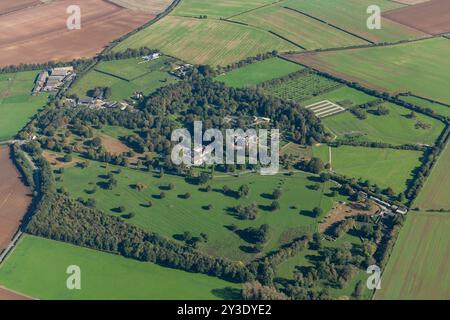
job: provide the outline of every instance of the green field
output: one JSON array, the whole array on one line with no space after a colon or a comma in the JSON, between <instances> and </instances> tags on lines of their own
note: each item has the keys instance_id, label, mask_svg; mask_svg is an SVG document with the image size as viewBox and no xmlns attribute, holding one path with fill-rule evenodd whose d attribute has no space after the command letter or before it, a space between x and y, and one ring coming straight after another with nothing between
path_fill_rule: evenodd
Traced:
<instances>
[{"instance_id":1,"label":"green field","mask_svg":"<svg viewBox=\"0 0 450 320\"><path fill-rule=\"evenodd\" d=\"M444 124L439 121L421 114L417 114L416 118L412 119L405 117L412 112L402 107L389 103L382 104L391 111L388 115L380 116L367 112L367 119L361 120L349 112L345 112L334 116L323 119L323 122L327 128L339 137L344 137L348 135L357 136L362 140L388 143L396 145L405 144L422 144L433 145L436 140L444 128ZM419 121L431 125L431 128L425 129L416 129L415 125Z\"/></svg>"},{"instance_id":2,"label":"green field","mask_svg":"<svg viewBox=\"0 0 450 320\"><path fill-rule=\"evenodd\" d=\"M450 215L439 213L410 212L404 225L382 277L381 282L381 290L374 295L377 300L389 300L393 299L410 300L428 299L450 300L450 274L448 270L450 263L450 243L448 233L450 226Z\"/></svg>"},{"instance_id":3,"label":"green field","mask_svg":"<svg viewBox=\"0 0 450 320\"><path fill-rule=\"evenodd\" d=\"M264 86L265 91L269 94L284 99L292 100L298 102L309 99L322 93L334 90L342 86L342 85L332 80L320 76L314 73L308 73L310 72L297 75L289 79L286 79L280 82Z\"/></svg>"},{"instance_id":4,"label":"green field","mask_svg":"<svg viewBox=\"0 0 450 320\"><path fill-rule=\"evenodd\" d=\"M127 221L158 233L170 238L188 231L197 236L201 233L206 233L209 238L208 243L201 243L199 248L208 253L222 256L237 260L247 261L256 255L245 251L245 247L251 245L226 227L234 224L241 229L251 226L259 226L267 222L271 228L269 238L263 249L267 252L276 248L305 232L315 231L318 219L310 217L309 212L316 206L323 208L324 215L331 209L335 201L343 199L339 196L333 198L328 195L332 182L327 182L318 192L309 188L316 183L307 174L297 173L293 176L280 175L272 176L262 176L258 174L247 174L238 178L227 176L214 178L210 183L212 190L206 193L201 187L186 183L182 178L166 174L163 178L157 178L151 173L124 168L120 174L114 174L119 186L111 191L102 188L107 170L103 164L92 162L88 168L82 169L76 167L66 168L58 184L63 185L73 198L96 198L97 207L107 213L119 216L124 213L117 213L117 208L123 205L127 212L135 212L135 217ZM253 202L260 206L258 217L254 220L241 220L236 217L231 209L238 204L251 205ZM240 199L222 193L222 188L225 184L231 189L237 191L240 186L245 184L249 186L250 192L248 196ZM279 201L281 209L273 212L267 208L272 202L270 195L277 188L282 188L283 193ZM132 187L140 182L148 187L139 193ZM188 200L181 196L188 192L192 195ZM171 191L166 188L172 182L175 188ZM162 200L158 195L165 191L166 197ZM87 194L97 185L95 194ZM212 208L208 210L203 207L212 204ZM147 206L148 201L152 201L152 207ZM108 165L108 170L114 172L112 167ZM217 173L219 177L224 173Z\"/></svg>"},{"instance_id":5,"label":"green field","mask_svg":"<svg viewBox=\"0 0 450 320\"><path fill-rule=\"evenodd\" d=\"M423 210L438 210L443 209L450 210L450 172L448 167L450 162L450 148L448 143L445 148L426 181L423 188L414 202L414 207L417 207Z\"/></svg>"},{"instance_id":6,"label":"green field","mask_svg":"<svg viewBox=\"0 0 450 320\"><path fill-rule=\"evenodd\" d=\"M357 90L346 86L342 86L334 90L321 94L315 96L307 100L302 101L302 106L307 106L324 100L328 100L332 102L336 103L346 108L363 104L375 100L373 96L368 95L363 92Z\"/></svg>"},{"instance_id":7,"label":"green field","mask_svg":"<svg viewBox=\"0 0 450 320\"><path fill-rule=\"evenodd\" d=\"M400 96L400 99L406 102L411 103L420 107L429 109L440 115L450 118L450 107L442 104L438 103L431 102L417 97L411 96Z\"/></svg>"},{"instance_id":8,"label":"green field","mask_svg":"<svg viewBox=\"0 0 450 320\"><path fill-rule=\"evenodd\" d=\"M412 178L412 171L421 164L419 159L423 153L417 151L386 149L370 148L346 146L342 146L337 148L332 148L331 157L331 165L333 170L338 173L353 178L367 180L378 185L383 188L391 187L397 193L403 192L406 188L406 181ZM318 157L322 158L325 162L329 162L329 157L328 146L323 145L313 148L313 154Z\"/></svg>"},{"instance_id":9,"label":"green field","mask_svg":"<svg viewBox=\"0 0 450 320\"><path fill-rule=\"evenodd\" d=\"M271 58L266 60L254 63L240 68L219 76L214 79L223 82L228 86L237 87L242 87L256 85L272 79L282 77L286 75L297 71L303 69L300 65L289 62L279 58Z\"/></svg>"},{"instance_id":10,"label":"green field","mask_svg":"<svg viewBox=\"0 0 450 320\"><path fill-rule=\"evenodd\" d=\"M131 36L114 48L114 51L123 51L129 48L139 48L143 46L159 49L165 53L195 64L208 64L214 66L220 65L225 66L230 63L239 61L247 57L275 50L282 51L297 50L297 47L267 32L254 28L219 20L190 18L172 16L168 16L149 27Z\"/></svg>"},{"instance_id":11,"label":"green field","mask_svg":"<svg viewBox=\"0 0 450 320\"><path fill-rule=\"evenodd\" d=\"M206 15L209 17L220 18L224 18L250 10L274 2L273 0L244 0L246 1L238 0L217 0L205 2L204 0L183 0L176 8L173 13L173 15L186 16L191 16L196 17L202 15Z\"/></svg>"},{"instance_id":12,"label":"green field","mask_svg":"<svg viewBox=\"0 0 450 320\"><path fill-rule=\"evenodd\" d=\"M284 8L277 5L266 7L256 10L234 17L233 20L245 23L259 28L263 30L271 31L297 44L306 49L311 50L322 48L344 47L354 45L368 44L368 42L346 33L328 25L289 9Z\"/></svg>"},{"instance_id":13,"label":"green field","mask_svg":"<svg viewBox=\"0 0 450 320\"><path fill-rule=\"evenodd\" d=\"M120 101L129 98L137 91L145 94L149 94L161 87L175 82L176 78L172 76L168 73L174 60L167 57L162 57L156 60L148 62L134 58L129 59L108 61L101 62L92 70L80 78L72 87L70 91L71 94L76 94L80 97L87 96L89 91L97 87L111 87L112 94L110 100Z\"/></svg>"},{"instance_id":14,"label":"green field","mask_svg":"<svg viewBox=\"0 0 450 320\"><path fill-rule=\"evenodd\" d=\"M152 263L141 262L116 255L79 247L64 243L31 236L25 236L11 255L0 268L0 284L4 286L35 298L64 300L79 299L135 299L139 300L178 299L208 299L235 298L239 293L239 286L219 279L200 274L195 274L168 268L164 268ZM67 290L66 281L69 276L66 272L67 267L72 265L79 266L81 271L81 290Z\"/></svg>"},{"instance_id":15,"label":"green field","mask_svg":"<svg viewBox=\"0 0 450 320\"><path fill-rule=\"evenodd\" d=\"M28 71L26 72L0 74L0 141L4 140L8 140L14 137L29 121L34 114L47 103L48 95L44 94L36 96L31 95L35 79L40 71Z\"/></svg>"},{"instance_id":16,"label":"green field","mask_svg":"<svg viewBox=\"0 0 450 320\"><path fill-rule=\"evenodd\" d=\"M369 30L367 27L367 20L369 16L366 9L371 5L378 5L382 11L386 11L401 7L402 5L393 1L383 0L316 0L312 1L308 0L287 0L281 5L295 9L341 28L351 33L356 34L366 39L376 42L392 42L396 41L416 38L425 36L427 35L419 31L400 24L387 19L382 18L381 30Z\"/></svg>"},{"instance_id":17,"label":"green field","mask_svg":"<svg viewBox=\"0 0 450 320\"><path fill-rule=\"evenodd\" d=\"M106 125L108 126L104 126L98 131L113 138L118 139L120 140L121 138L135 134L132 130L122 127L118 126L114 126Z\"/></svg>"},{"instance_id":18,"label":"green field","mask_svg":"<svg viewBox=\"0 0 450 320\"><path fill-rule=\"evenodd\" d=\"M411 92L416 95L449 104L450 100L450 72L450 59L445 58L450 56L450 42L444 38L435 38L415 42L390 46L319 53L307 56L296 56L298 60L303 63L351 81L355 81L367 86L392 93Z\"/></svg>"}]
</instances>

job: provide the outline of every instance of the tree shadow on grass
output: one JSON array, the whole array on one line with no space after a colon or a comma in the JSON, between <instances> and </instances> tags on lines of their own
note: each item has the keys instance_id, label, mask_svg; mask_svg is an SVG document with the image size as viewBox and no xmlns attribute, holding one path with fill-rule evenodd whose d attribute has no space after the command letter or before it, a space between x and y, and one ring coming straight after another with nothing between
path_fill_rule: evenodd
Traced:
<instances>
[{"instance_id":1,"label":"tree shadow on grass","mask_svg":"<svg viewBox=\"0 0 450 320\"><path fill-rule=\"evenodd\" d=\"M211 293L215 296L221 299L226 300L238 300L242 299L242 293L241 289L234 288L230 287L224 287L226 288L215 289L211 290Z\"/></svg>"},{"instance_id":2,"label":"tree shadow on grass","mask_svg":"<svg viewBox=\"0 0 450 320\"><path fill-rule=\"evenodd\" d=\"M300 210L300 215L301 215L312 218L316 218L312 211L308 210Z\"/></svg>"}]
</instances>

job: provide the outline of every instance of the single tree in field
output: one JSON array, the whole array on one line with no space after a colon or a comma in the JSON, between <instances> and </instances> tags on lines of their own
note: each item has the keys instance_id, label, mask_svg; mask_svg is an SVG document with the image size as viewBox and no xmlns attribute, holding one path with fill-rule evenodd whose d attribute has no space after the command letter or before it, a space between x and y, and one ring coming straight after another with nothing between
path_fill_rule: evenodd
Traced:
<instances>
[{"instance_id":1,"label":"single tree in field","mask_svg":"<svg viewBox=\"0 0 450 320\"><path fill-rule=\"evenodd\" d=\"M280 198L282 194L282 190L279 188L278 188L274 190L272 194L273 199L277 200L278 199Z\"/></svg>"},{"instance_id":2,"label":"single tree in field","mask_svg":"<svg viewBox=\"0 0 450 320\"><path fill-rule=\"evenodd\" d=\"M270 207L271 211L275 211L280 209L280 205L278 201L276 201L276 200L272 202Z\"/></svg>"},{"instance_id":3,"label":"single tree in field","mask_svg":"<svg viewBox=\"0 0 450 320\"><path fill-rule=\"evenodd\" d=\"M316 217L316 218L322 214L323 212L323 210L319 207L315 207L312 212L314 217Z\"/></svg>"},{"instance_id":4,"label":"single tree in field","mask_svg":"<svg viewBox=\"0 0 450 320\"><path fill-rule=\"evenodd\" d=\"M143 190L147 188L148 187L144 184L140 182L138 182L135 187L138 192L142 192Z\"/></svg>"}]
</instances>

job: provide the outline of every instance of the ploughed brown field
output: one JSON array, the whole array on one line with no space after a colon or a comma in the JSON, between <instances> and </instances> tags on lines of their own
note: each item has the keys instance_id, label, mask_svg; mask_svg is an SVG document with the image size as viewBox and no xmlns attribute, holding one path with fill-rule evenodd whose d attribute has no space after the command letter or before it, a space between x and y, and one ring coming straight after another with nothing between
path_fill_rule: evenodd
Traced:
<instances>
[{"instance_id":1,"label":"ploughed brown field","mask_svg":"<svg viewBox=\"0 0 450 320\"><path fill-rule=\"evenodd\" d=\"M39 0L1 0L0 3L0 15L8 14L9 13L29 7L41 4L43 3Z\"/></svg>"},{"instance_id":2,"label":"ploughed brown field","mask_svg":"<svg viewBox=\"0 0 450 320\"><path fill-rule=\"evenodd\" d=\"M5 288L0 287L0 300L32 300L31 298L27 297L15 292L9 290Z\"/></svg>"},{"instance_id":3,"label":"ploughed brown field","mask_svg":"<svg viewBox=\"0 0 450 320\"><path fill-rule=\"evenodd\" d=\"M32 201L31 192L29 188L24 185L20 178L20 174L10 158L10 151L9 146L0 146L0 252L2 252L9 244L20 225L22 219Z\"/></svg>"},{"instance_id":4,"label":"ploughed brown field","mask_svg":"<svg viewBox=\"0 0 450 320\"><path fill-rule=\"evenodd\" d=\"M450 32L450 0L432 0L427 2L421 3L413 6L409 6L383 13L383 16L394 21L433 35Z\"/></svg>"},{"instance_id":5,"label":"ploughed brown field","mask_svg":"<svg viewBox=\"0 0 450 320\"><path fill-rule=\"evenodd\" d=\"M27 6L15 11L0 16L0 23L2 30L0 34L0 66L4 66L22 63L42 63L54 60L68 61L76 58L91 57L102 50L107 44L153 19L156 15L148 13L138 12L123 8L112 3L101 0L55 0L51 2L31 7ZM66 13L67 8L74 4L79 5L81 9L81 30L67 30L66 22L70 15ZM1 0L2 5L5 9L13 7L17 0ZM19 2L26 2L26 0L19 0Z\"/></svg>"}]
</instances>

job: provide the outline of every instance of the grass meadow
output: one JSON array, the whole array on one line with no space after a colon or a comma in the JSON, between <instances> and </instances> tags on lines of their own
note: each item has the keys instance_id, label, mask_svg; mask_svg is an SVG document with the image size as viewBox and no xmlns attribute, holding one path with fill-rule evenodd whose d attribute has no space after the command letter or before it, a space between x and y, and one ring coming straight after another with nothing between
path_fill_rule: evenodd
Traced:
<instances>
[{"instance_id":1,"label":"grass meadow","mask_svg":"<svg viewBox=\"0 0 450 320\"><path fill-rule=\"evenodd\" d=\"M31 93L34 86L34 82L39 72L40 71L28 71L24 72L0 74L0 141L4 140L8 140L12 138L27 124L34 114L46 104L48 99L48 94L41 94L37 96L32 96Z\"/></svg>"},{"instance_id":2,"label":"grass meadow","mask_svg":"<svg viewBox=\"0 0 450 320\"><path fill-rule=\"evenodd\" d=\"M70 91L71 94L76 94L80 97L84 97L88 95L89 91L97 87L111 87L111 95L110 100L114 100L121 101L129 98L137 91L149 94L161 87L167 85L176 81L176 78L169 74L170 66L175 60L167 57L162 57L156 60L148 62L135 58L100 62L94 69L81 77L72 87Z\"/></svg>"},{"instance_id":3,"label":"grass meadow","mask_svg":"<svg viewBox=\"0 0 450 320\"><path fill-rule=\"evenodd\" d=\"M450 257L449 253L450 243L448 232L450 225L450 214L440 213L410 212L400 234L388 263L381 279L381 290L376 292L375 299L380 300L446 300L450 299L450 274L447 269L450 264Z\"/></svg>"},{"instance_id":4,"label":"grass meadow","mask_svg":"<svg viewBox=\"0 0 450 320\"><path fill-rule=\"evenodd\" d=\"M331 149L331 166L334 171L345 176L358 179L367 180L378 185L383 188L391 187L397 193L403 192L407 186L407 182L412 176L412 171L420 165L420 159L422 152L406 150L385 149L345 146ZM313 148L313 154L326 162L330 162L329 155L328 146L322 145Z\"/></svg>"},{"instance_id":5,"label":"grass meadow","mask_svg":"<svg viewBox=\"0 0 450 320\"><path fill-rule=\"evenodd\" d=\"M390 46L319 53L306 56L299 55L294 59L303 63L351 81L355 81L367 86L392 93L411 92L416 95L445 103L450 105L450 73L446 71L450 70L450 59L446 59L450 54L450 44L447 38L434 38L426 40Z\"/></svg>"},{"instance_id":6,"label":"grass meadow","mask_svg":"<svg viewBox=\"0 0 450 320\"><path fill-rule=\"evenodd\" d=\"M336 103L346 108L347 108L363 104L375 100L373 96L368 95L363 92L357 90L346 86L342 86L334 90L320 94L308 99L301 102L301 105L306 106L325 100L328 100L334 103Z\"/></svg>"},{"instance_id":7,"label":"grass meadow","mask_svg":"<svg viewBox=\"0 0 450 320\"><path fill-rule=\"evenodd\" d=\"M205 0L183 0L176 8L172 14L179 16L187 16L196 17L204 15L214 18L225 18L259 7L273 3L273 0L248 0L244 1L240 0L216 0L205 3Z\"/></svg>"},{"instance_id":8,"label":"grass meadow","mask_svg":"<svg viewBox=\"0 0 450 320\"><path fill-rule=\"evenodd\" d=\"M427 101L427 100L412 96L401 96L400 99L406 102L411 103L418 106L423 108L427 108L433 111L437 114L442 115L448 118L450 118L450 106L448 106L443 104Z\"/></svg>"},{"instance_id":9,"label":"grass meadow","mask_svg":"<svg viewBox=\"0 0 450 320\"><path fill-rule=\"evenodd\" d=\"M114 48L115 51L123 51L129 48L138 48L144 46L159 49L165 53L194 64L208 64L214 66L225 66L231 63L239 61L247 57L275 50L282 51L297 50L297 47L280 38L259 29L219 20L190 18L174 16L168 16L153 25L131 36Z\"/></svg>"},{"instance_id":10,"label":"grass meadow","mask_svg":"<svg viewBox=\"0 0 450 320\"><path fill-rule=\"evenodd\" d=\"M313 190L312 186L318 183L314 177L303 173L296 173L292 176L280 174L275 176L262 176L258 174L243 174L238 178L217 173L215 178L210 181L211 191L206 191L203 187L189 184L182 178L165 174L161 179L152 173L128 168L123 168L119 174L114 167L95 162L91 162L88 168L82 169L78 167L66 168L62 175L57 174L58 185L64 187L72 197L85 199L92 198L96 200L98 208L109 214L120 216L134 211L135 217L126 221L173 239L187 231L196 236L206 232L209 238L206 243L200 243L199 249L211 254L226 257L234 260L247 261L255 257L255 253L250 252L247 247L251 245L226 227L235 224L239 229L266 224L270 226L269 238L263 249L263 253L273 250L306 232L314 232L317 228L317 222L323 217L313 218L310 213L314 207L322 207L324 216L331 209L335 202L344 198L338 195L334 197L330 196L331 182L319 185L319 190ZM259 214L255 220L241 220L236 216L232 208L239 204L248 205L255 203L259 206ZM239 199L232 195L224 195L222 189L224 185L235 191L243 184L249 185L249 196ZM268 207L273 201L271 194L276 188L281 188L283 193L279 201L280 209L272 212ZM103 188L107 172L112 172L119 185L111 191ZM138 183L143 183L147 187L139 193L134 186ZM118 212L119 206L124 206L126 212ZM174 185L174 190L167 190L170 183ZM191 197L187 199L182 196L189 192ZM160 193L165 192L165 197L161 200ZM147 205L150 200L153 206ZM96 192L91 193L95 186ZM208 204L213 206L207 209Z\"/></svg>"},{"instance_id":11,"label":"grass meadow","mask_svg":"<svg viewBox=\"0 0 450 320\"><path fill-rule=\"evenodd\" d=\"M300 65L278 58L271 58L259 62L253 63L216 77L214 80L224 82L227 86L236 87L242 87L258 85L263 82L282 77L289 74L304 69Z\"/></svg>"},{"instance_id":12,"label":"grass meadow","mask_svg":"<svg viewBox=\"0 0 450 320\"><path fill-rule=\"evenodd\" d=\"M368 42L332 27L328 25L289 9L276 5L269 6L234 17L233 20L248 24L259 28L263 30L271 31L297 44L306 49L311 50L322 48L344 47L354 45L368 44Z\"/></svg>"},{"instance_id":13,"label":"grass meadow","mask_svg":"<svg viewBox=\"0 0 450 320\"><path fill-rule=\"evenodd\" d=\"M367 118L363 120L357 118L349 112L340 113L334 116L323 119L323 122L330 131L339 137L352 136L359 136L359 139L368 141L389 143L394 145L409 144L422 144L433 145L436 140L444 128L444 124L437 120L418 113L415 118L409 118L406 116L412 112L405 108L389 103L382 104L391 112L387 115L380 116L367 112ZM426 129L414 127L418 121L431 125L431 127Z\"/></svg>"},{"instance_id":14,"label":"grass meadow","mask_svg":"<svg viewBox=\"0 0 450 320\"><path fill-rule=\"evenodd\" d=\"M371 5L376 5L380 7L382 11L386 11L401 7L402 5L393 1L385 0L317 0L313 1L307 0L288 0L280 4L283 6L295 9L331 24L349 32L374 42L391 42L409 39L413 39L426 36L424 33L387 19L382 18L382 28L373 30L367 29L367 20L369 16L366 9Z\"/></svg>"},{"instance_id":15,"label":"grass meadow","mask_svg":"<svg viewBox=\"0 0 450 320\"><path fill-rule=\"evenodd\" d=\"M448 166L450 162L450 147L448 143L444 150L441 154L430 175L427 179L422 189L414 203L414 207L417 207L423 210L438 210L443 209L450 210L450 174Z\"/></svg>"},{"instance_id":16,"label":"grass meadow","mask_svg":"<svg viewBox=\"0 0 450 320\"><path fill-rule=\"evenodd\" d=\"M240 292L239 285L201 274L188 273L184 271L161 267L155 264L128 259L114 254L106 253L42 238L26 235L0 268L0 284L14 290L35 298L47 300L99 299L103 300L118 299L154 300L167 299L208 299L239 298ZM69 276L66 272L67 268L72 265L79 266L81 271L81 290L67 290L66 281Z\"/></svg>"}]
</instances>

